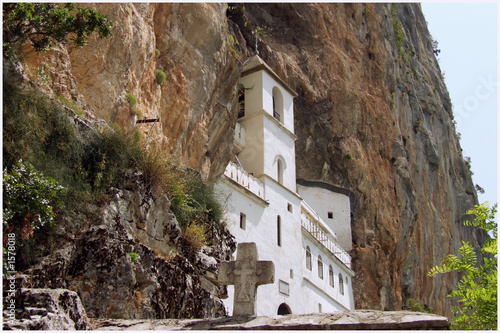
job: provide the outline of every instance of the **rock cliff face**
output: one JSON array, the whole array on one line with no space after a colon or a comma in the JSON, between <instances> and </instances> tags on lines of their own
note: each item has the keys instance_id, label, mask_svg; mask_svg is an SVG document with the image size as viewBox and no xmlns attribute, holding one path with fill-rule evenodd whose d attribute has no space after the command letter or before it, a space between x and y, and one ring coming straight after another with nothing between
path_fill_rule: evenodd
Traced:
<instances>
[{"instance_id":1,"label":"rock cliff face","mask_svg":"<svg viewBox=\"0 0 500 333\"><path fill-rule=\"evenodd\" d=\"M235 119L236 87L242 60L255 53L255 31L259 31L258 49L262 58L300 95L295 100L295 118L298 178L312 181L320 181L348 189L356 197L352 219L352 254L356 277L354 281L356 309L400 310L411 297L443 314L450 314L450 304L446 296L456 283L456 276L427 277L427 272L446 254L456 252L463 238L477 245L482 236L462 227L462 214L477 201L469 170L463 158L453 122L451 102L432 48L432 42L420 6L416 4L255 4L228 6L218 4L92 4L115 22L113 39L90 41L86 47L76 50L62 46L43 54L30 54L25 60L32 78L36 79L37 70L46 65L52 79L43 83L46 91L54 96L70 98L91 117L103 118L129 129L134 126L137 113L126 100L126 94L131 94L138 99L136 108L146 117L160 119L155 125L138 124L147 140L210 178L220 175L230 158ZM163 70L168 78L162 86L155 82L155 69ZM75 267L71 274L76 276L82 272ZM104 231L95 229L95 238Z\"/></svg>"},{"instance_id":2,"label":"rock cliff face","mask_svg":"<svg viewBox=\"0 0 500 333\"><path fill-rule=\"evenodd\" d=\"M356 198L352 221L353 262L356 275L354 282L356 308L368 308L386 310L401 309L411 297L440 313L450 314L450 304L446 297L456 282L456 276L427 277L427 273L446 253L456 253L463 238L477 245L482 237L462 227L462 214L478 201L470 173L462 156L453 121L451 102L432 48L432 42L420 6L415 4L268 4L237 7L232 13L250 47L256 43L249 26L272 27L272 36L264 37L259 47L260 55L300 94L295 100L295 117L298 178L329 183L350 190Z\"/></svg>"}]
</instances>

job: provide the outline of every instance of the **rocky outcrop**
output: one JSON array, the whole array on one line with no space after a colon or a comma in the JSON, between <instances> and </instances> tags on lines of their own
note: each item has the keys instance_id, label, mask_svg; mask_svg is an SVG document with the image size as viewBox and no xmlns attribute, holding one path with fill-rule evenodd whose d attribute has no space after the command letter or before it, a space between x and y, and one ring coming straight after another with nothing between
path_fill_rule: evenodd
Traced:
<instances>
[{"instance_id":1,"label":"rocky outcrop","mask_svg":"<svg viewBox=\"0 0 500 333\"><path fill-rule=\"evenodd\" d=\"M257 44L260 55L299 95L295 100L295 124L297 159L297 177L309 181L319 181L347 189L355 196L355 206L352 220L353 266L356 276L354 282L355 308L389 310L402 309L411 297L441 314L450 314L450 302L446 296L456 283L456 275L428 277L427 272L447 254L456 253L463 238L478 246L483 237L462 226L463 215L477 200L470 173L464 162L454 124L451 102L432 48L432 40L419 4L247 4L230 10L228 16L241 30L247 52L255 50L255 30L268 28Z\"/></svg>"},{"instance_id":2,"label":"rocky outcrop","mask_svg":"<svg viewBox=\"0 0 500 333\"><path fill-rule=\"evenodd\" d=\"M89 317L95 318L200 318L225 316L226 311L218 295L224 292L213 282L218 272L218 260L229 260L235 246L232 236L222 227L214 224L207 227L207 233L212 235L212 241L198 252L188 251L188 247L184 247L179 226L175 217L170 210L170 202L166 196L149 192L139 171L128 175L123 184L123 189L112 189L114 196L110 203L101 207L94 207L97 220L79 234L64 228L72 223L60 223L60 234L78 235L72 240L67 242L28 271L20 283L24 288L66 288L78 293Z\"/></svg>"},{"instance_id":3,"label":"rocky outcrop","mask_svg":"<svg viewBox=\"0 0 500 333\"><path fill-rule=\"evenodd\" d=\"M226 4L201 4L164 3L120 4L102 3L89 5L107 15L114 24L113 38L105 39L92 38L87 46L77 50L71 47L59 46L44 53L37 54L31 51L24 59L30 79L39 82L49 94L73 100L76 106L88 112L87 117L95 116L111 123L115 122L127 130L138 127L151 145L173 155L182 164L200 171L204 179L222 173L225 167L220 161L229 160L232 149L232 135L236 113L232 111L235 104L236 86L239 76L239 64L230 51L229 32L225 17ZM138 114L144 118L159 119L159 123L145 124L135 124ZM166 81L160 85L156 82L156 70L162 70L166 75ZM127 93L136 98L137 103L133 108L126 98Z\"/></svg>"},{"instance_id":4,"label":"rocky outcrop","mask_svg":"<svg viewBox=\"0 0 500 333\"><path fill-rule=\"evenodd\" d=\"M323 314L292 315L261 317L237 317L207 320L144 320L140 321L126 320L100 320L96 322L97 329L108 330L235 330L344 330L448 330L450 326L447 318L431 314L404 311L394 312L368 311L366 310Z\"/></svg>"},{"instance_id":5,"label":"rocky outcrop","mask_svg":"<svg viewBox=\"0 0 500 333\"><path fill-rule=\"evenodd\" d=\"M147 142L177 157L180 162L196 169L208 178L220 175L230 158L235 120L236 86L241 66L238 61L254 54L256 44L260 55L299 95L295 100L295 123L298 178L309 181L319 181L349 190L356 199L352 218L355 307L389 310L404 308L412 298L442 314L450 314L451 304L446 296L456 284L456 274L428 277L427 272L447 253L456 253L463 238L476 246L482 242L482 236L462 226L462 214L477 202L470 171L463 159L458 138L455 132L451 102L432 48L432 42L420 6L416 4L336 4L320 3L302 4L282 3L227 6L220 4L101 4L89 5L108 15L115 24L113 30L114 38L104 40L92 39L85 48L77 50L60 46L42 54L28 54L24 60L27 75L55 97L59 95L72 100L91 117L103 118L127 129L134 127L137 114L161 120L153 125L137 124ZM94 229L87 239L90 243L99 233L155 243L161 229L141 229L141 220L135 220L121 229L112 231ZM164 71L167 79L161 86L154 81L156 69ZM141 251L131 240L116 252ZM126 99L126 94L132 94L138 101L134 108ZM136 272L124 255L119 264Z\"/></svg>"},{"instance_id":6,"label":"rocky outcrop","mask_svg":"<svg viewBox=\"0 0 500 333\"><path fill-rule=\"evenodd\" d=\"M17 291L16 300L16 313L15 318L8 316L4 309L3 324L3 330L49 330L53 331L66 330L85 330L89 329L89 324L87 316L79 297L75 292L64 289L27 289L23 288Z\"/></svg>"}]
</instances>

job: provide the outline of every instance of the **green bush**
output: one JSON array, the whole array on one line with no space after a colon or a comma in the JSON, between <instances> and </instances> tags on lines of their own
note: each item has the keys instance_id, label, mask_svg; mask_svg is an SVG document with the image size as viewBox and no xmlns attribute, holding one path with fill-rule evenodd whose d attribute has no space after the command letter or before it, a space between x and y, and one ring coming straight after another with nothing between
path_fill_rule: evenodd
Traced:
<instances>
[{"instance_id":1,"label":"green bush","mask_svg":"<svg viewBox=\"0 0 500 333\"><path fill-rule=\"evenodd\" d=\"M498 252L497 233L498 229L496 221L497 206L489 207L489 203L485 202L464 213L475 218L465 221L464 225L478 228L486 232L487 238L481 249L483 261L479 263L477 253L468 242L462 241L462 246L459 250L461 258L451 254L444 257L440 266L434 266L428 274L430 276L452 272L461 272L460 279L456 288L447 296L458 298L459 306L452 309L455 315L450 328L460 330L498 330L498 304L497 300L498 280L497 256Z\"/></svg>"},{"instance_id":2,"label":"green bush","mask_svg":"<svg viewBox=\"0 0 500 333\"><path fill-rule=\"evenodd\" d=\"M3 171L3 221L4 227L9 227L10 223L16 229L20 230L25 228L27 223L36 230L45 224L55 225L55 208L62 205L62 196L64 192L64 188L60 185L51 177L46 177L41 173L37 171L33 165L19 160L12 169Z\"/></svg>"},{"instance_id":3,"label":"green bush","mask_svg":"<svg viewBox=\"0 0 500 333\"><path fill-rule=\"evenodd\" d=\"M156 80L157 84L161 85L165 82L166 78L166 75L162 70L158 69L156 71Z\"/></svg>"},{"instance_id":4,"label":"green bush","mask_svg":"<svg viewBox=\"0 0 500 333\"><path fill-rule=\"evenodd\" d=\"M129 93L128 92L125 96L128 102L130 103L131 107L135 107L137 103L137 101L136 97Z\"/></svg>"},{"instance_id":5,"label":"green bush","mask_svg":"<svg viewBox=\"0 0 500 333\"><path fill-rule=\"evenodd\" d=\"M131 259L132 262L136 262L138 260L139 256L138 254L134 252L130 252L129 255Z\"/></svg>"},{"instance_id":6,"label":"green bush","mask_svg":"<svg viewBox=\"0 0 500 333\"><path fill-rule=\"evenodd\" d=\"M160 56L160 50L159 49L155 49L155 54L156 58L159 58Z\"/></svg>"},{"instance_id":7,"label":"green bush","mask_svg":"<svg viewBox=\"0 0 500 333\"><path fill-rule=\"evenodd\" d=\"M71 109L79 116L83 116L85 113L85 111L79 108L75 105L73 101L67 99L62 96L57 96L58 100L64 105Z\"/></svg>"},{"instance_id":8,"label":"green bush","mask_svg":"<svg viewBox=\"0 0 500 333\"><path fill-rule=\"evenodd\" d=\"M197 171L181 169L168 157L159 151L143 149L140 144L140 137L136 131L125 132L117 125L111 124L112 130L107 130L102 133L83 127L79 130L70 114L59 105L33 89L22 89L4 79L4 106L3 110L4 130L3 148L4 152L4 167L8 170L12 170L20 159L33 165L35 169L46 177L52 177L67 190L63 196L65 209L82 209L89 200L98 203L108 199L107 192L111 186L119 187L124 175L130 170L136 169L143 172L147 186L155 193L163 191L171 201L171 207L183 229L194 223L200 226L213 221L221 221L223 213L213 189L213 185L202 180ZM16 209L18 216L25 217L24 213ZM13 213L7 212L5 216L10 217Z\"/></svg>"}]
</instances>

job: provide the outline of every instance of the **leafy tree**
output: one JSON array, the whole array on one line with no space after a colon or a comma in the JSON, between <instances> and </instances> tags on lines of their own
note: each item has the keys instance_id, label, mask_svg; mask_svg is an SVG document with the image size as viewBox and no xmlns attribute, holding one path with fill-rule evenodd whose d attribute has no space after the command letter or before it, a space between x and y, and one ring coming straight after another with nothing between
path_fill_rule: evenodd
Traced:
<instances>
[{"instance_id":1,"label":"leafy tree","mask_svg":"<svg viewBox=\"0 0 500 333\"><path fill-rule=\"evenodd\" d=\"M484 261L481 265L477 265L477 254L468 242L462 242L463 246L459 249L462 259L450 254L442 260L442 264L431 269L428 276L455 271L463 273L462 277L458 284L457 289L451 292L447 297L458 297L459 307L454 309L456 316L452 321L452 328L464 330L497 330L497 224L495 220L497 209L496 205L489 209L487 202L473 208L465 213L476 216L473 221L465 221L464 225L477 227L488 232L488 239L481 250L484 255Z\"/></svg>"},{"instance_id":2,"label":"leafy tree","mask_svg":"<svg viewBox=\"0 0 500 333\"><path fill-rule=\"evenodd\" d=\"M70 36L76 48L86 45L87 37L91 35L94 31L98 32L100 38L112 37L111 28L113 23L108 20L107 16L89 8L78 8L72 3L65 4L43 3L3 3L3 38L4 56L12 57L15 45L21 44L28 40L30 41L36 51L43 51L59 42L68 43L68 36Z\"/></svg>"},{"instance_id":3,"label":"leafy tree","mask_svg":"<svg viewBox=\"0 0 500 333\"><path fill-rule=\"evenodd\" d=\"M62 195L65 189L57 183L53 178L44 176L34 168L34 166L19 160L11 170L4 170L3 175L3 225L11 232L16 229L20 230L23 240L28 239L33 232L33 229L38 229L47 223L51 226L55 224L55 214L54 207L62 205Z\"/></svg>"}]
</instances>

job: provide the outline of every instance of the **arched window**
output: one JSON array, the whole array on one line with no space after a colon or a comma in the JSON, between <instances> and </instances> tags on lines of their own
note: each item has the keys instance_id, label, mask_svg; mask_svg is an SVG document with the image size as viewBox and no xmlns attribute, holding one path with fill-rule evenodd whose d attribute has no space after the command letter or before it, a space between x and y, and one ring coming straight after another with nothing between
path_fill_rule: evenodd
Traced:
<instances>
[{"instance_id":1,"label":"arched window","mask_svg":"<svg viewBox=\"0 0 500 333\"><path fill-rule=\"evenodd\" d=\"M309 246L306 246L306 267L308 270L312 270L312 259L311 252Z\"/></svg>"},{"instance_id":2,"label":"arched window","mask_svg":"<svg viewBox=\"0 0 500 333\"><path fill-rule=\"evenodd\" d=\"M273 107L273 115L279 122L283 123L283 96L279 88L277 87L273 87L272 93Z\"/></svg>"},{"instance_id":3,"label":"arched window","mask_svg":"<svg viewBox=\"0 0 500 333\"><path fill-rule=\"evenodd\" d=\"M334 287L334 274L332 266L330 264L329 269L329 283L331 287Z\"/></svg>"},{"instance_id":4,"label":"arched window","mask_svg":"<svg viewBox=\"0 0 500 333\"><path fill-rule=\"evenodd\" d=\"M238 118L244 117L245 113L245 90L244 86L240 84L238 88Z\"/></svg>"},{"instance_id":5,"label":"arched window","mask_svg":"<svg viewBox=\"0 0 500 333\"><path fill-rule=\"evenodd\" d=\"M277 242L278 246L281 246L281 218L278 214L277 219Z\"/></svg>"},{"instance_id":6,"label":"arched window","mask_svg":"<svg viewBox=\"0 0 500 333\"><path fill-rule=\"evenodd\" d=\"M321 256L318 256L318 275L320 279L323 279L323 264Z\"/></svg>"},{"instance_id":7,"label":"arched window","mask_svg":"<svg viewBox=\"0 0 500 333\"><path fill-rule=\"evenodd\" d=\"M277 180L279 184L283 184L283 174L284 170L283 163L281 159L278 159L277 162Z\"/></svg>"},{"instance_id":8,"label":"arched window","mask_svg":"<svg viewBox=\"0 0 500 333\"><path fill-rule=\"evenodd\" d=\"M340 294L344 295L344 287L343 278L341 273L339 273L339 286Z\"/></svg>"}]
</instances>

